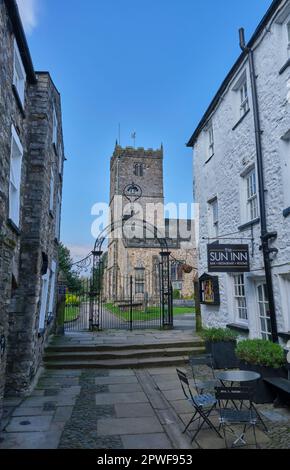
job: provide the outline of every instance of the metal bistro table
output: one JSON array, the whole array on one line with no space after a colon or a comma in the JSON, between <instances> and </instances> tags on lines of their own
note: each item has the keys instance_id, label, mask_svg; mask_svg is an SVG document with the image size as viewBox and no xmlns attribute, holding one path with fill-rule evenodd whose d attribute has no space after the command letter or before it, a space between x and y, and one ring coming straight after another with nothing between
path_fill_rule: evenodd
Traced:
<instances>
[{"instance_id":1,"label":"metal bistro table","mask_svg":"<svg viewBox=\"0 0 290 470\"><path fill-rule=\"evenodd\" d=\"M215 375L221 382L222 386L226 388L226 382L230 382L231 387L236 383L242 384L244 383L255 382L261 379L261 375L255 372L249 371L237 370L239 371L230 371L220 372ZM255 406L253 405L254 410L265 431L265 432L269 432L261 416Z\"/></svg>"}]
</instances>

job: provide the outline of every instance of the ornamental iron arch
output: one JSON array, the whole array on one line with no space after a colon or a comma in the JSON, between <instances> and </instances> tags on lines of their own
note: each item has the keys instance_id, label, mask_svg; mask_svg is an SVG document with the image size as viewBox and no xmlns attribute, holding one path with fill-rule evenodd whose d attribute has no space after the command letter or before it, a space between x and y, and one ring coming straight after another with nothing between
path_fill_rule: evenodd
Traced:
<instances>
[{"instance_id":1,"label":"ornamental iron arch","mask_svg":"<svg viewBox=\"0 0 290 470\"><path fill-rule=\"evenodd\" d=\"M118 329L173 328L173 293L171 283L170 254L166 238L163 237L158 228L145 220L135 219L129 216L124 216L122 220L110 224L102 230L95 242L92 252L85 258L73 264L81 282L74 287L66 286L66 296L65 331L78 331L82 330L99 331L103 329ZM118 230L122 230L131 223L140 226L155 239L159 253L158 260L151 271L147 269L143 271L133 271L133 275L124 274L119 270L115 273L122 288L122 295L113 301L108 300L104 292L107 285L109 272L106 268L104 245L106 239ZM148 286L153 286L153 277L157 265L156 292L152 298L148 295ZM90 276L81 276L81 274L90 271Z\"/></svg>"}]
</instances>

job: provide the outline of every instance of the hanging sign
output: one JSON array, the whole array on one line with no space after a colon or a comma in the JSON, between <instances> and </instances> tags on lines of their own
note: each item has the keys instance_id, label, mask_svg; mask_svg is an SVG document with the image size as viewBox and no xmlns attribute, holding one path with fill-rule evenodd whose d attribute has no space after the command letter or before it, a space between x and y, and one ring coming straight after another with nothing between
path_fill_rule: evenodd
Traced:
<instances>
[{"instance_id":1,"label":"hanging sign","mask_svg":"<svg viewBox=\"0 0 290 470\"><path fill-rule=\"evenodd\" d=\"M250 271L249 252L249 245L223 245L217 244L215 245L208 245L208 272L223 273L248 272Z\"/></svg>"},{"instance_id":2,"label":"hanging sign","mask_svg":"<svg viewBox=\"0 0 290 470\"><path fill-rule=\"evenodd\" d=\"M220 297L219 284L219 280L217 276L211 276L206 273L201 276L199 280L200 284L200 303L203 304L207 305L216 306L220 305Z\"/></svg>"}]
</instances>

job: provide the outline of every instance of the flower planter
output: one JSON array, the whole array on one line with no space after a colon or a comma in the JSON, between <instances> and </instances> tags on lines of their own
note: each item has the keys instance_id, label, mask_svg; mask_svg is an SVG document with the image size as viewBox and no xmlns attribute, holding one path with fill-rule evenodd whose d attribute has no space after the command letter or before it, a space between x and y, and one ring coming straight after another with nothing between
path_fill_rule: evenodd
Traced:
<instances>
[{"instance_id":1,"label":"flower planter","mask_svg":"<svg viewBox=\"0 0 290 470\"><path fill-rule=\"evenodd\" d=\"M212 354L213 360L213 365L215 369L234 369L238 367L238 361L235 354L236 341L220 341L214 342L206 341L206 351L208 354Z\"/></svg>"},{"instance_id":2,"label":"flower planter","mask_svg":"<svg viewBox=\"0 0 290 470\"><path fill-rule=\"evenodd\" d=\"M254 364L250 364L243 361L239 361L239 366L241 370L253 371L258 373L261 375L261 379L257 381L255 386L255 390L254 403L260 404L273 403L277 395L271 386L270 386L262 379L272 377L280 377L287 378L287 372L285 368L278 368L266 367ZM253 387L253 381L248 385Z\"/></svg>"}]
</instances>

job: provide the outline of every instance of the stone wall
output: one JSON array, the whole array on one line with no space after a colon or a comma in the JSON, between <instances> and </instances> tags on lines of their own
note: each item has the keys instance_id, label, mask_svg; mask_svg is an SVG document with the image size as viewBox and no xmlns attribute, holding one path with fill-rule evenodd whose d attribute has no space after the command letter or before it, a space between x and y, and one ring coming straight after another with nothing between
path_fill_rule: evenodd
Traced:
<instances>
[{"instance_id":1,"label":"stone wall","mask_svg":"<svg viewBox=\"0 0 290 470\"><path fill-rule=\"evenodd\" d=\"M254 123L250 85L249 65L246 59L229 84L211 118L214 132L215 150L213 158L208 162L207 150L208 144L206 128L200 133L194 148L194 171L196 202L200 204L200 256L199 269L200 275L207 271L207 245L211 232L209 216L209 201L214 197L218 197L219 211L219 236L225 236L219 243L249 243L251 255L251 272L246 275L246 294L248 306L250 337L260 336L255 287L258 282L263 282L264 276L262 253L259 249L261 244L260 237L261 232L259 221L247 227L241 227L246 221L243 213L241 200L242 188L242 177L249 168L256 163ZM288 57L286 34L286 25L280 17L271 20L268 31L258 39L255 48L255 58L259 106L260 110L262 135L268 231L277 231L279 237L273 244L279 251L278 255L273 257L273 278L279 331L285 332L290 330L290 302L285 300L289 293L289 285L283 293L282 283L290 277L290 218L284 218L283 211L290 203L289 169L290 141L280 139L290 131L290 100L286 98L289 91L290 68L285 68L284 73L280 72ZM205 325L225 325L236 321L235 306L233 300L233 280L231 275L219 274L221 307L202 306L202 314ZM235 85L245 70L247 75L250 109L249 113L238 123ZM290 2L286 1L284 5L288 8L284 16L290 15ZM288 177L288 184L283 184L285 172ZM288 161L284 159L283 152L288 152Z\"/></svg>"},{"instance_id":2,"label":"stone wall","mask_svg":"<svg viewBox=\"0 0 290 470\"><path fill-rule=\"evenodd\" d=\"M61 106L60 97L48 73L38 73L34 81L27 75L23 110L12 86L13 78L14 44L15 32L11 21L4 1L0 0L0 41L1 45L0 60L0 182L0 370L0 420L1 418L1 405L5 387L8 394L21 394L27 391L40 363L45 342L53 325L53 315L48 319L48 308L52 302L47 302L45 328L40 332L39 324L42 284L43 253L47 254L49 270L55 260L57 275L58 243L55 239L55 228L57 212L57 192L61 196L62 189L63 149ZM18 228L9 221L9 192L12 126L13 124L23 148L23 155L21 171L20 206L20 220ZM53 105L58 118L58 143L56 147L52 144ZM50 205L51 169L54 174L54 205L50 213ZM52 283L50 281L46 299L53 299Z\"/></svg>"},{"instance_id":3,"label":"stone wall","mask_svg":"<svg viewBox=\"0 0 290 470\"><path fill-rule=\"evenodd\" d=\"M59 160L63 154L61 119L60 97L51 80L49 74L37 74L37 84L28 88L27 139L28 144L27 165L28 170L25 183L25 203L23 207L23 218L22 229L20 238L21 248L19 271L19 284L13 295L11 304L9 338L8 365L6 383L7 393L23 393L30 385L31 380L35 375L41 361L44 346L53 324L48 317L50 291L53 287L50 282L47 294L47 304L45 326L42 332L39 326L39 319L41 303L42 284L42 252L48 257L48 269L51 270L52 262L58 263L58 244L55 233L56 217L57 191L61 191L62 181L59 171ZM53 106L55 108L59 121L58 136L59 146L55 147L52 141ZM51 170L54 175L54 205L52 213L50 209L50 192Z\"/></svg>"},{"instance_id":4,"label":"stone wall","mask_svg":"<svg viewBox=\"0 0 290 470\"><path fill-rule=\"evenodd\" d=\"M12 279L12 272L17 280L18 274L17 266L19 261L20 243L18 233L13 226L8 223L9 211L9 190L10 168L11 144L11 126L13 124L18 133L20 139L23 144L24 153L26 152L25 129L25 120L16 100L12 90L13 76L13 60L14 48L13 44L14 38L4 1L0 1L0 41L1 45L0 64L0 146L1 150L0 155L0 282L0 326L2 338L5 338L5 351L1 353L0 376L0 409L4 391L8 338L8 313L11 295ZM24 185L27 169L26 161L24 157L22 171L22 187ZM21 194L21 205L23 204L24 196L23 191Z\"/></svg>"}]
</instances>

